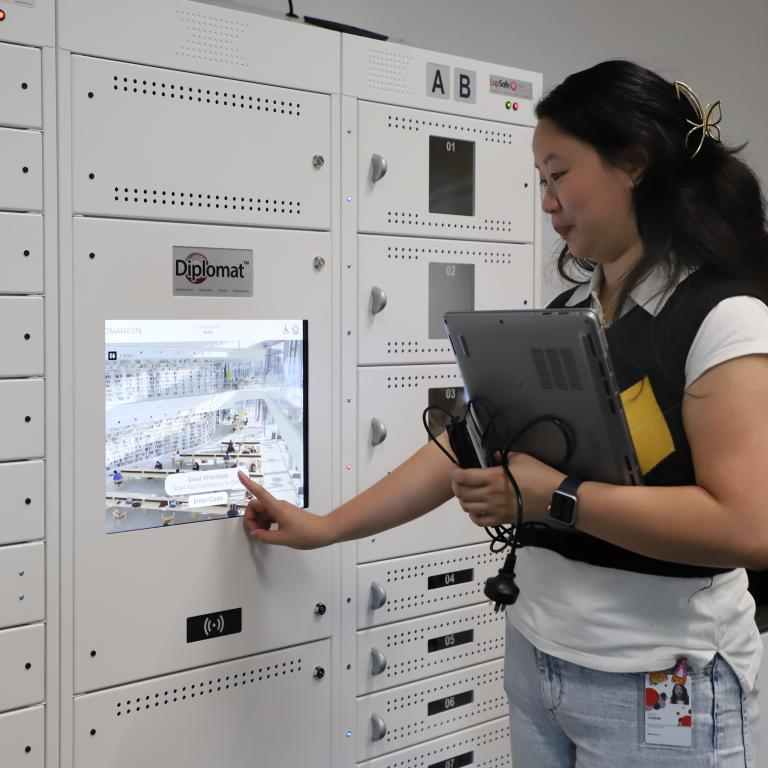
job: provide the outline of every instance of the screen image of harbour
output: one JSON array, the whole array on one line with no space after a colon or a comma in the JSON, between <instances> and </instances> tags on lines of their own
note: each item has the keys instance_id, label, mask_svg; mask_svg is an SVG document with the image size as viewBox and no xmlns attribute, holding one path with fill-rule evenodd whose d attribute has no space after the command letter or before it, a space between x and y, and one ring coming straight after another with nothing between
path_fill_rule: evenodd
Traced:
<instances>
[{"instance_id":1,"label":"screen image of harbour","mask_svg":"<svg viewBox=\"0 0 768 768\"><path fill-rule=\"evenodd\" d=\"M109 320L105 322L105 531L112 533L242 517L251 495L237 478L240 471L279 499L307 507L306 320Z\"/></svg>"}]
</instances>

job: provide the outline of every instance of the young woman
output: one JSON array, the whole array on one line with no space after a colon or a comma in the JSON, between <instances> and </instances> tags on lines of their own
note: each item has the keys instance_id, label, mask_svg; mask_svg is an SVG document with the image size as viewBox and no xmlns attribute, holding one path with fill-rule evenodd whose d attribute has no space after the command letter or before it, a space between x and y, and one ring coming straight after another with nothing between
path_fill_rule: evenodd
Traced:
<instances>
[{"instance_id":1,"label":"young woman","mask_svg":"<svg viewBox=\"0 0 768 768\"><path fill-rule=\"evenodd\" d=\"M565 277L575 268L590 278L555 299L553 306L590 306L602 317L645 485L625 488L569 477L567 485L578 497L570 531L550 519L547 507L566 475L526 454L511 454L507 464L520 486L526 521L548 522L517 555L519 600L507 609L505 686L509 699L514 766L642 767L655 766L756 766L756 678L762 650L744 568L768 568L768 513L759 481L768 451L768 306L768 236L764 204L756 177L732 150L719 143L719 106L702 105L691 90L629 62L610 61L571 76L539 102L532 149L542 186L542 206L564 243L558 264ZM456 469L434 445L427 445L383 480L323 518L275 500L259 486L242 479L255 498L246 510L247 533L261 541L306 549L359 538L411 520L456 495L471 519L481 527L515 522L515 495L501 469ZM691 701L683 714L646 706L676 684L685 685Z\"/></svg>"}]
</instances>

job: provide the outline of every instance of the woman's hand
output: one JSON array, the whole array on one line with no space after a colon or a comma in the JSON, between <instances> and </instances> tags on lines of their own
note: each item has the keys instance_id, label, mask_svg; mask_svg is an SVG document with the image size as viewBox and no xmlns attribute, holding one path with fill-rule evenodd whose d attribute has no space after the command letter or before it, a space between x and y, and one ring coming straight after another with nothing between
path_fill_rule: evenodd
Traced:
<instances>
[{"instance_id":1,"label":"woman's hand","mask_svg":"<svg viewBox=\"0 0 768 768\"><path fill-rule=\"evenodd\" d=\"M462 507L476 525L487 527L496 525L515 524L517 519L517 501L514 489L501 466L481 469L453 469L451 473L453 491ZM548 509L552 494L567 475L525 453L510 453L508 457L508 468L518 484L522 496L524 521L548 521Z\"/></svg>"},{"instance_id":2,"label":"woman's hand","mask_svg":"<svg viewBox=\"0 0 768 768\"><path fill-rule=\"evenodd\" d=\"M240 471L237 476L243 485L254 497L247 505L244 517L244 525L248 536L264 543L288 546L297 549L313 549L332 543L324 519L287 502L278 500L260 485L252 481ZM273 524L277 525L277 529L272 529Z\"/></svg>"}]
</instances>

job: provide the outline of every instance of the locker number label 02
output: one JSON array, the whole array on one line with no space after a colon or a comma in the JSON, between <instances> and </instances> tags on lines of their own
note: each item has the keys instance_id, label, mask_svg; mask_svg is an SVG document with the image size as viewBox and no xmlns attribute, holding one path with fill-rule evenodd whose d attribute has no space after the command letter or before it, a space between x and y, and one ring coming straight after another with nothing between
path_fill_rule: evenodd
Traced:
<instances>
[{"instance_id":1,"label":"locker number label 02","mask_svg":"<svg viewBox=\"0 0 768 768\"><path fill-rule=\"evenodd\" d=\"M458 707L464 706L473 702L474 698L472 690L436 700L428 703L428 716L439 714L449 711Z\"/></svg>"},{"instance_id":2,"label":"locker number label 02","mask_svg":"<svg viewBox=\"0 0 768 768\"><path fill-rule=\"evenodd\" d=\"M474 752L470 751L429 765L428 768L463 768L466 766L472 765L474 761Z\"/></svg>"},{"instance_id":3,"label":"locker number label 02","mask_svg":"<svg viewBox=\"0 0 768 768\"><path fill-rule=\"evenodd\" d=\"M429 590L453 586L459 584L470 582L474 580L474 569L466 569L430 576L427 580L427 585Z\"/></svg>"},{"instance_id":4,"label":"locker number label 02","mask_svg":"<svg viewBox=\"0 0 768 768\"><path fill-rule=\"evenodd\" d=\"M457 646L473 642L474 638L474 630L467 630L434 638L428 639L428 652L430 653L447 649Z\"/></svg>"}]
</instances>

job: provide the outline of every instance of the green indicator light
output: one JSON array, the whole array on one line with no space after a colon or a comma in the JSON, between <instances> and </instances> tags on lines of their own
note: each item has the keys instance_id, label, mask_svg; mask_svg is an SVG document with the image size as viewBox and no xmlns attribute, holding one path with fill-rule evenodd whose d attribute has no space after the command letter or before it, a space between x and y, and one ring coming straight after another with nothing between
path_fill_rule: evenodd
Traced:
<instances>
[{"instance_id":1,"label":"green indicator light","mask_svg":"<svg viewBox=\"0 0 768 768\"><path fill-rule=\"evenodd\" d=\"M505 107L506 105L506 109L508 110L512 109L512 105L513 106L511 101L507 101Z\"/></svg>"}]
</instances>

